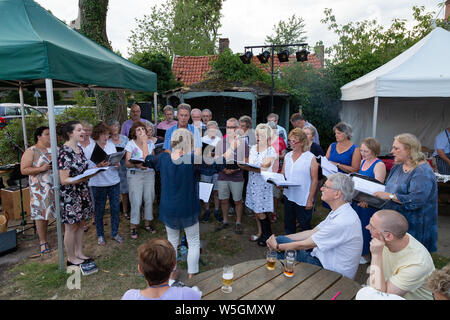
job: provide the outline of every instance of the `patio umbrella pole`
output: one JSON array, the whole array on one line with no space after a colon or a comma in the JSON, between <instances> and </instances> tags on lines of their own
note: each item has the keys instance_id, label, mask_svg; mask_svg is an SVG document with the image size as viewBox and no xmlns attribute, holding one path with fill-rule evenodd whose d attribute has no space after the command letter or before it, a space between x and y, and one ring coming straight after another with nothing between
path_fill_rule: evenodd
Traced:
<instances>
[{"instance_id":1,"label":"patio umbrella pole","mask_svg":"<svg viewBox=\"0 0 450 320\"><path fill-rule=\"evenodd\" d=\"M24 149L25 151L28 147L27 136L26 130L25 115L24 102L23 93L23 89L22 84L20 84L19 89L19 95L21 107L21 112L22 126L24 142Z\"/></svg>"},{"instance_id":2,"label":"patio umbrella pole","mask_svg":"<svg viewBox=\"0 0 450 320\"><path fill-rule=\"evenodd\" d=\"M55 122L54 105L53 88L53 84L52 79L45 79L46 87L46 91L48 107L48 114L50 135L51 149L52 160L53 182L53 186L55 197L55 212L57 224L58 251L59 263L59 270L64 272L64 252L60 211L60 191L59 176L57 162L58 153L57 146L56 127Z\"/></svg>"}]
</instances>

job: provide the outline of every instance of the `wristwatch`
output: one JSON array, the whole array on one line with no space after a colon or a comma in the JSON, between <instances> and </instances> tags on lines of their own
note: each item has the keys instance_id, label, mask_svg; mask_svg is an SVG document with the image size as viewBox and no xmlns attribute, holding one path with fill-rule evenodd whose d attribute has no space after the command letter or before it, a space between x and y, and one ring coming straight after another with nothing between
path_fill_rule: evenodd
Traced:
<instances>
[{"instance_id":1,"label":"wristwatch","mask_svg":"<svg viewBox=\"0 0 450 320\"><path fill-rule=\"evenodd\" d=\"M395 195L391 193L389 196L389 199L392 200L394 199Z\"/></svg>"},{"instance_id":2,"label":"wristwatch","mask_svg":"<svg viewBox=\"0 0 450 320\"><path fill-rule=\"evenodd\" d=\"M277 243L276 248L277 251L280 251L279 247L279 243Z\"/></svg>"}]
</instances>

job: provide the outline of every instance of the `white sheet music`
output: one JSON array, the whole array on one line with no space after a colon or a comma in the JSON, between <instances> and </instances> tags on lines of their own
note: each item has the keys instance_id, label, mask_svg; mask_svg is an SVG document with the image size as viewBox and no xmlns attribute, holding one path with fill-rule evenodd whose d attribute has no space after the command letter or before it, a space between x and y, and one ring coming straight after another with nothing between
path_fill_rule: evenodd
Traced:
<instances>
[{"instance_id":1,"label":"white sheet music","mask_svg":"<svg viewBox=\"0 0 450 320\"><path fill-rule=\"evenodd\" d=\"M322 173L327 177L330 175L338 172L338 170L337 166L330 162L326 157L322 156L321 157L321 161Z\"/></svg>"},{"instance_id":2,"label":"white sheet music","mask_svg":"<svg viewBox=\"0 0 450 320\"><path fill-rule=\"evenodd\" d=\"M373 182L368 180L353 176L352 178L354 183L354 189L363 192L367 194L372 195L376 192L380 192L378 191L384 192L385 190L385 186L381 184Z\"/></svg>"},{"instance_id":3,"label":"white sheet music","mask_svg":"<svg viewBox=\"0 0 450 320\"><path fill-rule=\"evenodd\" d=\"M199 199L205 202L209 202L209 199L212 191L213 185L214 184L209 183L199 182Z\"/></svg>"},{"instance_id":4,"label":"white sheet music","mask_svg":"<svg viewBox=\"0 0 450 320\"><path fill-rule=\"evenodd\" d=\"M300 184L296 182L288 181L285 178L283 174L266 171L262 171L261 174L265 181L274 183L278 186L300 186Z\"/></svg>"},{"instance_id":5,"label":"white sheet music","mask_svg":"<svg viewBox=\"0 0 450 320\"><path fill-rule=\"evenodd\" d=\"M96 174L101 171L104 171L108 169L108 167L101 167L99 168L95 168L87 169L84 173L71 178L70 179L71 183L72 182L83 179L83 178Z\"/></svg>"}]
</instances>

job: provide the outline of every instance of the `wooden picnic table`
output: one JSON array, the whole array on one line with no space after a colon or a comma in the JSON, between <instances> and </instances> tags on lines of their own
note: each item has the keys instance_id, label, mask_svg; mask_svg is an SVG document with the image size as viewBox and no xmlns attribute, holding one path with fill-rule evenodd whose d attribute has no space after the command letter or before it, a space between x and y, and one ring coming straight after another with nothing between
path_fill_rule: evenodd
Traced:
<instances>
[{"instance_id":1,"label":"wooden picnic table","mask_svg":"<svg viewBox=\"0 0 450 320\"><path fill-rule=\"evenodd\" d=\"M222 281L222 268L207 271L199 274L187 281L186 285L193 286L198 286L202 293L202 300L315 300L331 300L340 290L340 294L336 298L336 300L350 300L354 298L361 286L356 282L335 272L327 270L317 266L305 263L297 263L294 269L294 277L288 278L283 275L283 267L278 260L274 271L266 269L266 259L261 259L240 263L234 266L234 279L231 293L224 293L221 291Z\"/></svg>"}]
</instances>

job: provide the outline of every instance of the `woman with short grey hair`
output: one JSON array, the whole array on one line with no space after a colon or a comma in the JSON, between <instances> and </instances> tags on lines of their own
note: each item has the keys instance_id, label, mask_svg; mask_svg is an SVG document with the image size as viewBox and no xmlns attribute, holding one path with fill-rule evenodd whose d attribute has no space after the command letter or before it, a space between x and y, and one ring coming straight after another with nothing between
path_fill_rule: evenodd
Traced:
<instances>
[{"instance_id":1,"label":"woman with short grey hair","mask_svg":"<svg viewBox=\"0 0 450 320\"><path fill-rule=\"evenodd\" d=\"M330 161L337 166L339 172L350 173L358 172L360 166L361 160L361 156L360 152L359 147L354 144L350 140L352 136L352 130L351 126L343 122L340 122L333 127L334 133L335 131L336 142L331 144L328 149L326 155L329 161Z\"/></svg>"}]
</instances>

